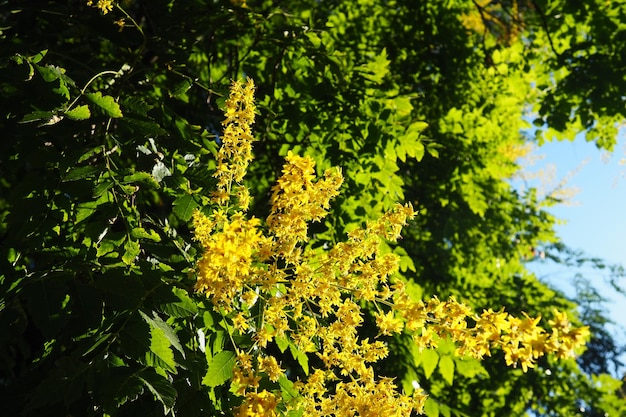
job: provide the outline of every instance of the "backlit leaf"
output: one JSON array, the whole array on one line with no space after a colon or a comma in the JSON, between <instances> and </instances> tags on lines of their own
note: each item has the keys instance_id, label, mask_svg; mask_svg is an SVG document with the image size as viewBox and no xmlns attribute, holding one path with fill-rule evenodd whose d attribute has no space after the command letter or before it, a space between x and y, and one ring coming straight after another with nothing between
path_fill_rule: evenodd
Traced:
<instances>
[{"instance_id":1,"label":"backlit leaf","mask_svg":"<svg viewBox=\"0 0 626 417\"><path fill-rule=\"evenodd\" d=\"M93 103L98 106L109 116L115 118L121 118L123 115L119 105L112 96L105 95L103 96L101 92L91 93L85 94L85 97Z\"/></svg>"},{"instance_id":2,"label":"backlit leaf","mask_svg":"<svg viewBox=\"0 0 626 417\"><path fill-rule=\"evenodd\" d=\"M213 356L208 362L208 368L207 372L202 380L202 384L206 385L210 387L215 387L223 384L231 378L233 374L233 368L236 362L236 354L231 351L222 351Z\"/></svg>"}]
</instances>

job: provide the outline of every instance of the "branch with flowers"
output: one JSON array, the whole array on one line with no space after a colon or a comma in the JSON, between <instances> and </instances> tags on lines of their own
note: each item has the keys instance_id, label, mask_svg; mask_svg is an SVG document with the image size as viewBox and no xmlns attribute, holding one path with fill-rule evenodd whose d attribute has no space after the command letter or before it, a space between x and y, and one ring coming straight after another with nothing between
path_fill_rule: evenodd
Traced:
<instances>
[{"instance_id":1,"label":"branch with flowers","mask_svg":"<svg viewBox=\"0 0 626 417\"><path fill-rule=\"evenodd\" d=\"M308 224L320 221L327 215L332 198L338 195L343 179L340 169L330 169L317 179L314 160L288 152L281 176L272 188L270 215L263 221L247 214L250 196L243 182L252 157L253 125L255 116L254 83L250 78L245 82L232 82L215 173L218 185L212 195L212 205L194 213L195 237L205 251L197 264L196 291L204 294L223 318L229 333L232 349L210 364L205 383L211 386L228 383L232 394L240 398L240 404L233 411L238 416L304 415L309 416L405 416L413 412L422 413L428 393L418 387L412 392L400 392L393 378L375 374L372 365L390 354L384 337L404 332L409 335L420 350L433 349L443 340L455 342L455 355L481 359L497 349L502 350L507 365L520 366L524 372L535 366L537 359L549 354L565 359L582 347L589 333L587 327L573 328L565 313L556 311L548 330L539 326L540 317L515 317L502 310L484 310L480 315L454 299L413 300L408 294L403 280L398 277L399 259L395 254L381 252L381 242L400 240L402 228L417 214L410 204L398 205L377 220L349 233L345 241L333 245L309 246ZM372 341L359 333L364 323L365 307L372 311L379 334ZM281 354L290 353L301 369L286 369L279 354L270 354L270 343L275 344ZM225 371L216 377L214 369L218 366ZM316 365L311 367L308 360L313 358Z\"/></svg>"}]
</instances>

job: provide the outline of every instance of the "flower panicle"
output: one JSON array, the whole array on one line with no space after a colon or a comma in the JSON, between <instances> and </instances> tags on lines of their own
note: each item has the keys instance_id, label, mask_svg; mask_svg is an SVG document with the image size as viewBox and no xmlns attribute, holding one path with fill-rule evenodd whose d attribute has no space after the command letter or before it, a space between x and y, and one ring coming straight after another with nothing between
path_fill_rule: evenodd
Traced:
<instances>
[{"instance_id":1,"label":"flower panicle","mask_svg":"<svg viewBox=\"0 0 626 417\"><path fill-rule=\"evenodd\" d=\"M245 211L249 205L249 195L246 188L241 186L249 165L252 160L252 143L254 139L252 132L252 125L254 124L256 107L254 100L255 85L252 79L248 78L246 82L233 81L230 88L230 93L225 105L225 118L222 123L223 133L220 138L221 144L217 157L217 168L213 175L217 180L217 186L212 200L220 205L226 204L231 199L231 192L235 192L238 198L239 204ZM232 188L236 186L236 191Z\"/></svg>"},{"instance_id":2,"label":"flower panicle","mask_svg":"<svg viewBox=\"0 0 626 417\"><path fill-rule=\"evenodd\" d=\"M338 195L343 178L339 169L329 169L318 179L313 158L288 152L280 177L272 189L270 213L264 227L259 219L244 213L251 195L242 183L251 159L252 125L254 121L253 82L249 80L245 83L234 82L227 102L223 136L215 176L219 182L213 199L219 207L207 215L197 210L193 216L195 238L203 248L203 254L197 265L196 291L205 294L221 314L237 353L231 380L231 392L242 398L239 406L233 410L236 416L276 416L295 409L312 416L402 416L422 411L428 394L418 386L412 393L400 393L393 380L375 375L372 364L388 356L390 351L383 337L401 333L410 334L419 349L434 349L444 338L455 343L457 356L469 356L480 359L500 349L507 364L521 367L524 372L535 366L537 359L546 354L554 354L559 358L566 358L583 345L589 333L587 328L574 328L565 313L555 311L547 331L539 325L541 317L514 316L504 311L485 310L479 315L455 299L412 300L406 282L396 275L400 264L399 255L381 249L383 241L398 242L403 228L416 214L411 204L396 205L378 219L350 232L345 241L320 247L307 247L308 223L321 220L328 214L331 199ZM294 383L288 401L275 390L267 390L267 382L283 387L289 383L277 357L268 355L267 347L271 342L289 351L305 370L306 377ZM376 308L372 313L379 333L372 340L361 337L359 330L365 321L364 303ZM308 372L308 358L314 354L321 366ZM233 196L239 201L235 209L227 204ZM241 339L246 341L245 352L237 345Z\"/></svg>"}]
</instances>

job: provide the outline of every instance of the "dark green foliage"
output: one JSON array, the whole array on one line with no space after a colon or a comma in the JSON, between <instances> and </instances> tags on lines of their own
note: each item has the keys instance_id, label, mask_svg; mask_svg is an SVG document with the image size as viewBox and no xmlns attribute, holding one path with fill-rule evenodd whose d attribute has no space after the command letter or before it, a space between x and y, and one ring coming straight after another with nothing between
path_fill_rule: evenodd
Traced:
<instances>
[{"instance_id":1,"label":"dark green foliage","mask_svg":"<svg viewBox=\"0 0 626 417\"><path fill-rule=\"evenodd\" d=\"M485 2L367 1L249 1L248 8L234 7L229 1L126 1L106 15L80 1L0 1L0 350L0 395L5 415L215 415L233 406L225 383L233 356L222 323L204 298L193 293L196 249L187 225L195 208L208 206L222 117L221 108L230 80L250 76L258 86L255 160L247 177L257 216L267 215L268 193L288 150L314 157L320 170L341 165L346 181L326 223L314 226L315 239L339 240L365 218L374 218L397 201L412 201L421 214L406 230L400 246L388 248L402 256L402 274L415 296L454 296L478 309L501 307L550 319L554 306L576 313L577 306L524 269L532 247L554 241L553 220L532 190L522 196L506 182L517 169L515 147L525 143L523 112L529 109L547 135L571 138L580 127L602 148L613 149L616 122L624 118L624 4L603 8L604 2L498 2L501 6L477 6ZM377 371L395 377L409 391L415 379L429 391L428 416L516 416L531 410L537 415L578 415L579 407L621 414L625 403L615 395L621 383L604 374L620 349L605 328L605 317L588 293L580 294L581 320L593 327L590 350L577 362L545 360L527 374L506 368L499 352L483 363L453 356L449 345L423 355L402 339L393 340L393 354ZM475 31L468 22L471 16L483 20L484 31ZM283 395L295 395L290 381L283 380ZM293 355L303 367L307 356L294 350Z\"/></svg>"}]
</instances>

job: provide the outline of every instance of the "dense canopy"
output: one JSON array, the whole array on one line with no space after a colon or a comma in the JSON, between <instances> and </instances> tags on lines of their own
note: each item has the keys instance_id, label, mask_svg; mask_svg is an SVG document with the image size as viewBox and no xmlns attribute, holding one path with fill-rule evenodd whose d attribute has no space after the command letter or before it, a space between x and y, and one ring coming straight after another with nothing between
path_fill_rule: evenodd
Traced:
<instances>
[{"instance_id":1,"label":"dense canopy","mask_svg":"<svg viewBox=\"0 0 626 417\"><path fill-rule=\"evenodd\" d=\"M307 415L315 408L322 415L380 415L362 404L339 408L360 395L348 379L352 371L364 379L370 369L349 370L328 352L371 356L371 373L379 377L366 393L376 400L394 384L400 401L424 392L423 412L429 416L596 416L625 414L626 398L608 362L619 351L587 286L573 301L534 276L527 267L542 247L554 257L568 253L554 232L555 219L545 210L560 199L510 185L530 144L573 139L579 133L610 152L626 115L626 1L567 1L263 0L77 1L0 1L0 333L0 392L7 415L220 415ZM504 339L523 345L509 329L540 324L528 362L510 357L516 351L492 333L494 350L477 356L456 330L478 333L494 320ZM317 394L306 390L329 362L347 372L321 381L335 405L307 405ZM559 352L557 342L585 324L592 331L587 352ZM433 332L401 322L421 300ZM300 277L326 276L292 299ZM354 331L344 339L327 336L333 325ZM264 327L274 308L289 314ZM361 345L352 349L344 342L358 339Z\"/></svg>"}]
</instances>

